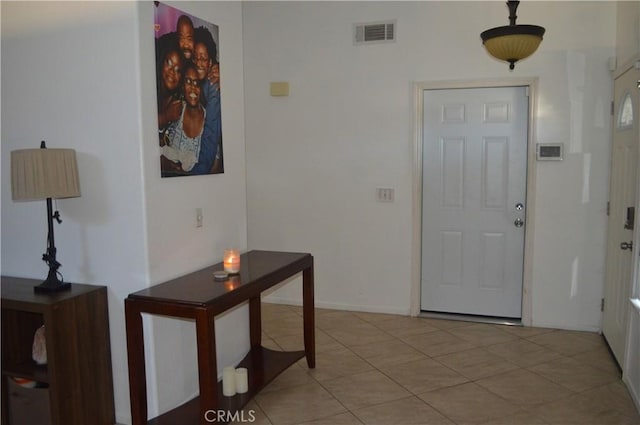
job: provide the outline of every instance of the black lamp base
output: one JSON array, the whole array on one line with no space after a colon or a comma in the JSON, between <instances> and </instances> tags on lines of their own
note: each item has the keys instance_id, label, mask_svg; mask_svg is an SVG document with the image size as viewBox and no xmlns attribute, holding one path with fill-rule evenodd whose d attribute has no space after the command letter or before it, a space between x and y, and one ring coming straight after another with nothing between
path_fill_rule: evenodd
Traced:
<instances>
[{"instance_id":1,"label":"black lamp base","mask_svg":"<svg viewBox=\"0 0 640 425\"><path fill-rule=\"evenodd\" d=\"M49 276L42 284L34 286L34 292L39 293L54 293L62 291L71 290L71 283L67 282L63 282L59 280L57 276L52 280Z\"/></svg>"},{"instance_id":2,"label":"black lamp base","mask_svg":"<svg viewBox=\"0 0 640 425\"><path fill-rule=\"evenodd\" d=\"M49 267L49 271L46 280L39 285L34 286L34 291L37 293L54 293L67 290L70 290L72 284L63 282L58 276L57 270L61 265L56 259L56 249L54 239L54 232L53 221L54 219L60 223L61 222L58 211L54 212L53 213L52 198L46 198L47 208L48 229L47 248L47 252L42 256L42 260L46 262Z\"/></svg>"}]
</instances>

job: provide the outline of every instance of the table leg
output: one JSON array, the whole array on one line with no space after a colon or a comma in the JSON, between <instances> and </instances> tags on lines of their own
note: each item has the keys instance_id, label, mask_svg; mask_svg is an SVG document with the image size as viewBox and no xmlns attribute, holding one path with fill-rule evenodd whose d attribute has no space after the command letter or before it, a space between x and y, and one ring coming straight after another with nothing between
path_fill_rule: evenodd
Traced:
<instances>
[{"instance_id":1,"label":"table leg","mask_svg":"<svg viewBox=\"0 0 640 425\"><path fill-rule=\"evenodd\" d=\"M257 348L261 346L261 301L260 296L249 299L249 309L250 331L250 344L252 349Z\"/></svg>"},{"instance_id":2,"label":"table leg","mask_svg":"<svg viewBox=\"0 0 640 425\"><path fill-rule=\"evenodd\" d=\"M0 379L2 380L1 385L2 399L2 403L0 407L1 411L1 423L8 424L9 422L8 407L8 385L7 380L9 377L4 375L0 375Z\"/></svg>"},{"instance_id":3,"label":"table leg","mask_svg":"<svg viewBox=\"0 0 640 425\"><path fill-rule=\"evenodd\" d=\"M217 371L217 366L215 336L215 327L214 316L210 314L208 310L200 310L196 315L196 328L197 350L200 397L200 420L201 424L208 424L206 414L207 410L217 410L218 398Z\"/></svg>"},{"instance_id":4,"label":"table leg","mask_svg":"<svg viewBox=\"0 0 640 425\"><path fill-rule=\"evenodd\" d=\"M142 317L140 312L130 300L125 299L125 311L128 361L130 398L132 422L133 425L147 425L147 402L146 379Z\"/></svg>"},{"instance_id":5,"label":"table leg","mask_svg":"<svg viewBox=\"0 0 640 425\"><path fill-rule=\"evenodd\" d=\"M304 332L304 343L307 362L309 368L315 368L315 327L314 294L314 277L313 262L311 266L303 271L303 310Z\"/></svg>"}]
</instances>

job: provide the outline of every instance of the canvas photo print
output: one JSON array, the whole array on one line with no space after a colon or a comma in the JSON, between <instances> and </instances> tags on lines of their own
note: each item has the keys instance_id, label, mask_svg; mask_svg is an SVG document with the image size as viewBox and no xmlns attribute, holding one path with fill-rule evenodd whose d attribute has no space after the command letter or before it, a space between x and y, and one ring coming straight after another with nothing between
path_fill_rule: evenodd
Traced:
<instances>
[{"instance_id":1,"label":"canvas photo print","mask_svg":"<svg viewBox=\"0 0 640 425\"><path fill-rule=\"evenodd\" d=\"M154 2L155 18L154 22L157 96L158 126L161 172L162 177L170 177L224 173L221 118L218 26L159 2Z\"/></svg>"}]
</instances>

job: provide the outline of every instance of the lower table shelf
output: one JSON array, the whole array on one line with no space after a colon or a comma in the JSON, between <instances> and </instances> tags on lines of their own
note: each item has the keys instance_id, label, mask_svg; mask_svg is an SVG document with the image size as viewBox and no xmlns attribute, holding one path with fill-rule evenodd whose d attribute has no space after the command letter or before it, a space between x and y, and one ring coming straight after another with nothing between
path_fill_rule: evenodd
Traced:
<instances>
[{"instance_id":1,"label":"lower table shelf","mask_svg":"<svg viewBox=\"0 0 640 425\"><path fill-rule=\"evenodd\" d=\"M238 412L263 388L282 372L305 356L305 351L294 351L288 352L276 351L260 346L251 350L240 363L238 367L248 368L249 391L244 394L237 394L232 397L222 396L222 383L218 381L218 401L215 410L219 412L225 412L226 417L231 417ZM201 422L200 413L200 396L195 398L147 422L153 425L173 425L196 424ZM212 412L212 417L218 413Z\"/></svg>"}]
</instances>

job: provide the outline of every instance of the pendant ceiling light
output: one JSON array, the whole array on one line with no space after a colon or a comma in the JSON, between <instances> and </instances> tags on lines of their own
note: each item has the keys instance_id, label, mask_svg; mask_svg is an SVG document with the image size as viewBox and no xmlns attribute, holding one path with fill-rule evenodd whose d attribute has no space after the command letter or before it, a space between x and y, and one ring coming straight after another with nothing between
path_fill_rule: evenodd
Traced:
<instances>
[{"instance_id":1,"label":"pendant ceiling light","mask_svg":"<svg viewBox=\"0 0 640 425\"><path fill-rule=\"evenodd\" d=\"M510 63L509 69L513 70L516 62L529 56L535 52L542 40L545 30L543 27L532 25L516 25L516 11L520 1L507 1L507 5L509 9L509 16L510 24L506 26L497 27L489 29L481 33L481 38L486 49L493 57Z\"/></svg>"}]
</instances>

